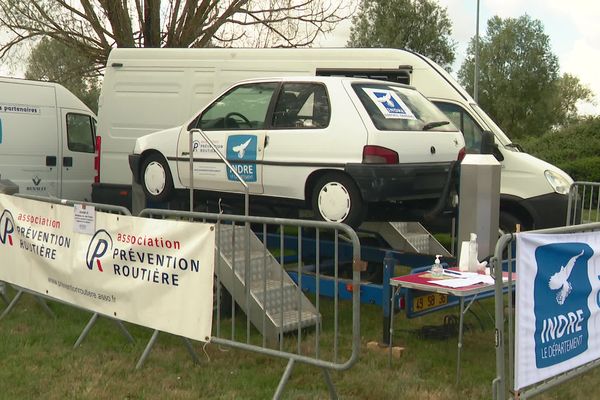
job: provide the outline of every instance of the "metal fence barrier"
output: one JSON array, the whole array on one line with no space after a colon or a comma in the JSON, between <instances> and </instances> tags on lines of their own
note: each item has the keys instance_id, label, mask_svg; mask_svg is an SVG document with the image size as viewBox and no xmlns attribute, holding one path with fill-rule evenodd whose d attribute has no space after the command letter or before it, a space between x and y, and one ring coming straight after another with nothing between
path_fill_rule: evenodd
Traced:
<instances>
[{"instance_id":1,"label":"metal fence barrier","mask_svg":"<svg viewBox=\"0 0 600 400\"><path fill-rule=\"evenodd\" d=\"M213 343L289 360L273 398L280 398L296 362L321 368L331 398L338 398L329 372L346 370L357 362L360 346L360 290L353 290L352 301L341 301L338 292L340 285L360 287L360 243L355 231L343 224L301 220L149 209L140 212L142 217L180 219L216 223L214 312L212 344ZM313 276L317 285L315 295L304 294L302 283L305 275ZM320 277L334 277L326 281L334 287L319 287ZM291 280L287 272L295 272L297 284ZM328 298L320 296L327 291ZM245 229L250 224L253 230ZM346 318L350 312L353 318ZM352 250L348 253L349 243Z\"/></svg>"},{"instance_id":2,"label":"metal fence barrier","mask_svg":"<svg viewBox=\"0 0 600 400\"><path fill-rule=\"evenodd\" d=\"M521 390L517 393L513 392L514 383L515 341L515 319L513 301L513 288L515 283L513 272L515 272L517 277L519 272L516 268L515 257L515 250L516 234L506 234L499 239L495 249L494 255L490 261L492 268L492 274L495 278L495 315L496 337L496 376L492 383L493 398L498 400L505 399L508 390L515 398L525 399L544 392L595 367L600 365L600 359L581 366ZM560 234L590 232L600 230L600 223L591 223L533 231L528 233L551 234ZM508 269L508 293L505 298L503 288L502 273ZM579 204L575 200L572 204Z\"/></svg>"},{"instance_id":3,"label":"metal fence barrier","mask_svg":"<svg viewBox=\"0 0 600 400\"><path fill-rule=\"evenodd\" d=\"M567 219L566 224L567 226L585 223L600 222L600 183L586 182L575 182L570 187L567 212Z\"/></svg>"},{"instance_id":4,"label":"metal fence barrier","mask_svg":"<svg viewBox=\"0 0 600 400\"><path fill-rule=\"evenodd\" d=\"M360 243L356 232L344 224L277 218L271 218L150 209L140 212L140 217L183 220L214 223L216 228L215 253L215 279L214 300L212 343L288 360L273 398L280 398L296 363L302 363L316 367L321 370L331 398L338 398L329 372L347 370L357 362L360 348L360 275L365 263L360 261ZM69 206L83 204L95 207L95 211L131 215L125 208L93 203L86 203L24 195L28 199ZM4 311L2 317L11 311L24 293L29 293L53 315L44 300L58 300L16 286L17 293ZM94 313L74 345L79 347L100 316L111 318L130 341L134 340L120 320ZM155 330L135 368L142 366L157 339L159 332ZM308 276L317 283L316 293L308 294L302 284ZM351 301L342 299L341 288L353 287ZM184 338L184 343L195 362L200 362L189 340Z\"/></svg>"},{"instance_id":5,"label":"metal fence barrier","mask_svg":"<svg viewBox=\"0 0 600 400\"><path fill-rule=\"evenodd\" d=\"M88 202L77 202L69 200L45 197L15 193L14 196L37 201L74 207L76 204L94 207L96 211L101 212L122 215L131 215L129 211L124 207ZM33 295L36 301L50 317L57 318L48 306L45 300L60 301L43 295L43 294L31 291L25 288L15 286L16 294L10 301L0 316L0 321L9 314L19 302L23 294L29 294ZM78 306L78 308L94 313L80 334L73 347L77 348L87 336L100 316L100 314ZM129 342L134 342L133 338L124 325L121 320L109 316L103 315L104 317L114 321L117 327ZM70 302L68 305L73 306Z\"/></svg>"}]
</instances>

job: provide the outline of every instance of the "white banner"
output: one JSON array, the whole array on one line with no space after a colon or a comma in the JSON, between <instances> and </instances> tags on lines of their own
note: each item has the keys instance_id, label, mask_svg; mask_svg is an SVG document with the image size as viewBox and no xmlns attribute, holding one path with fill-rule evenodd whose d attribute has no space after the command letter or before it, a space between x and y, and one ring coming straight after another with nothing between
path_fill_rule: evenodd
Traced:
<instances>
[{"instance_id":1,"label":"white banner","mask_svg":"<svg viewBox=\"0 0 600 400\"><path fill-rule=\"evenodd\" d=\"M213 225L180 221L149 219L98 212L95 216L95 226L90 235L75 226L75 208L0 194L0 279L50 297L125 321L201 341L207 341L211 335L215 233Z\"/></svg>"},{"instance_id":2,"label":"white banner","mask_svg":"<svg viewBox=\"0 0 600 400\"><path fill-rule=\"evenodd\" d=\"M517 235L517 267L515 382L515 391L575 368L600 357L600 300L598 296L600 287L600 267L599 263L600 243L600 231L587 233L551 235L522 233Z\"/></svg>"}]
</instances>

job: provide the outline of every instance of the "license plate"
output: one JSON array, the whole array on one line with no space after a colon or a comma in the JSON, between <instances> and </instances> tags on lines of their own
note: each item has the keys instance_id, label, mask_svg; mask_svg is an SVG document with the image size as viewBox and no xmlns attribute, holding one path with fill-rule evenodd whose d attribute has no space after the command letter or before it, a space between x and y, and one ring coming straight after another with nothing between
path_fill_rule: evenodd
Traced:
<instances>
[{"instance_id":1,"label":"license plate","mask_svg":"<svg viewBox=\"0 0 600 400\"><path fill-rule=\"evenodd\" d=\"M412 308L413 313L422 312L426 310L444 305L448 303L448 297L446 294L434 293L429 293L427 294L413 297Z\"/></svg>"}]
</instances>

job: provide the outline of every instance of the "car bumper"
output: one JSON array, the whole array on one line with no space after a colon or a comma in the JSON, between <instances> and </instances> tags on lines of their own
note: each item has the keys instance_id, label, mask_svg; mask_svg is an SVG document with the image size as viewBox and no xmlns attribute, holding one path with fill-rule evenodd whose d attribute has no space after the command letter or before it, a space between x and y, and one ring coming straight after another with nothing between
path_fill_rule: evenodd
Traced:
<instances>
[{"instance_id":1,"label":"car bumper","mask_svg":"<svg viewBox=\"0 0 600 400\"><path fill-rule=\"evenodd\" d=\"M133 182L138 183L140 183L140 164L141 156L138 154L130 154L128 157L129 164L133 177Z\"/></svg>"},{"instance_id":2,"label":"car bumper","mask_svg":"<svg viewBox=\"0 0 600 400\"><path fill-rule=\"evenodd\" d=\"M368 202L384 202L439 198L447 195L446 188L450 186L454 180L454 170L455 162L449 163L413 164L386 165L370 164L350 164L346 165L345 171L355 180L364 200Z\"/></svg>"}]
</instances>

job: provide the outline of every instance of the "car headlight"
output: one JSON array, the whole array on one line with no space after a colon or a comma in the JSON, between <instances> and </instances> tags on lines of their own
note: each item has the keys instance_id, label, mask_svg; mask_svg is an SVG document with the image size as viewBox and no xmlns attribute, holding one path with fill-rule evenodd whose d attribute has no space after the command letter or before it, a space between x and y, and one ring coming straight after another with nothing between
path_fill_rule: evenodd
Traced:
<instances>
[{"instance_id":1,"label":"car headlight","mask_svg":"<svg viewBox=\"0 0 600 400\"><path fill-rule=\"evenodd\" d=\"M563 176L555 172L547 169L544 173L545 177L556 193L563 194L565 195L569 193L570 187L570 182Z\"/></svg>"}]
</instances>

